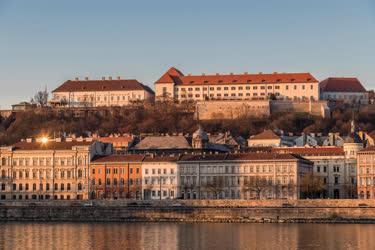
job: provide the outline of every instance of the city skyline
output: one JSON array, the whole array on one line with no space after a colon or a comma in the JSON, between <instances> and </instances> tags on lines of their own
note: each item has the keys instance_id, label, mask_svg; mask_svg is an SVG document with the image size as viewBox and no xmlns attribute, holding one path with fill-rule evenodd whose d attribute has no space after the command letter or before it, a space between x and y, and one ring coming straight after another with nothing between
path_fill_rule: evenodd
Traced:
<instances>
[{"instance_id":1,"label":"city skyline","mask_svg":"<svg viewBox=\"0 0 375 250\"><path fill-rule=\"evenodd\" d=\"M75 77L99 79L103 76L121 76L127 79L136 79L153 88L153 83L171 66L184 69L186 73L198 74L202 73L281 72L310 72L320 80L330 76L357 76L367 89L373 89L375 85L375 76L371 69L371 62L375 54L374 43L375 5L369 1L356 2L348 1L316 1L309 3L291 0L282 2L270 0L263 4L256 1L237 1L229 3L222 1L191 2L187 4L164 1L156 3L112 1L108 4L97 1L90 1L90 5L68 1L61 3L51 3L47 1L33 1L33 3L5 0L0 3L0 31L5 35L0 41L0 73L3 77L0 104L2 109L21 101L29 101L36 91L47 87L50 92L64 81Z\"/></svg>"}]
</instances>

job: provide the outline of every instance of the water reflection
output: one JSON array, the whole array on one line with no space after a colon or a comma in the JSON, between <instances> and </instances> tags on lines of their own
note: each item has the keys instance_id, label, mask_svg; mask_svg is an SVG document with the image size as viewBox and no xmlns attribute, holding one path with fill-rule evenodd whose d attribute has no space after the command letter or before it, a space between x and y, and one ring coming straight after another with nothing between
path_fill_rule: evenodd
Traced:
<instances>
[{"instance_id":1,"label":"water reflection","mask_svg":"<svg viewBox=\"0 0 375 250\"><path fill-rule=\"evenodd\" d=\"M375 243L373 239L375 231L375 225L305 224L207 224L141 223L29 223L1 223L0 228L0 249L127 249L161 249L165 250L172 249L375 249Z\"/></svg>"}]
</instances>

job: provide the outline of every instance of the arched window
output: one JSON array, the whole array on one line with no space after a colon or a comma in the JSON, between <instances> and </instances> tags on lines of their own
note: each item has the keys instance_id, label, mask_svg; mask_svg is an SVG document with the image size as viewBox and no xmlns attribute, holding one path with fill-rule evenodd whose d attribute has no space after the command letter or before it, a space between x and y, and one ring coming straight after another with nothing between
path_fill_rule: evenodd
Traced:
<instances>
[{"instance_id":1,"label":"arched window","mask_svg":"<svg viewBox=\"0 0 375 250\"><path fill-rule=\"evenodd\" d=\"M117 178L114 178L113 183L116 187L117 184Z\"/></svg>"},{"instance_id":2,"label":"arched window","mask_svg":"<svg viewBox=\"0 0 375 250\"><path fill-rule=\"evenodd\" d=\"M101 185L102 185L102 182L100 178L98 180L98 184Z\"/></svg>"},{"instance_id":3,"label":"arched window","mask_svg":"<svg viewBox=\"0 0 375 250\"><path fill-rule=\"evenodd\" d=\"M7 165L6 158L2 158L1 162L2 166L3 166Z\"/></svg>"},{"instance_id":4,"label":"arched window","mask_svg":"<svg viewBox=\"0 0 375 250\"><path fill-rule=\"evenodd\" d=\"M65 184L61 183L60 188L62 190L64 190L64 185Z\"/></svg>"},{"instance_id":5,"label":"arched window","mask_svg":"<svg viewBox=\"0 0 375 250\"><path fill-rule=\"evenodd\" d=\"M82 190L82 184L80 183L78 183L78 190Z\"/></svg>"},{"instance_id":6,"label":"arched window","mask_svg":"<svg viewBox=\"0 0 375 250\"><path fill-rule=\"evenodd\" d=\"M69 183L67 183L67 190L71 190L71 184Z\"/></svg>"},{"instance_id":7,"label":"arched window","mask_svg":"<svg viewBox=\"0 0 375 250\"><path fill-rule=\"evenodd\" d=\"M46 185L46 189L47 191L50 190L50 184L48 182Z\"/></svg>"},{"instance_id":8,"label":"arched window","mask_svg":"<svg viewBox=\"0 0 375 250\"><path fill-rule=\"evenodd\" d=\"M81 166L83 165L83 161L82 157L79 157L78 160L78 165Z\"/></svg>"},{"instance_id":9,"label":"arched window","mask_svg":"<svg viewBox=\"0 0 375 250\"><path fill-rule=\"evenodd\" d=\"M109 178L107 178L106 183L108 185L110 185L111 182Z\"/></svg>"},{"instance_id":10,"label":"arched window","mask_svg":"<svg viewBox=\"0 0 375 250\"><path fill-rule=\"evenodd\" d=\"M33 187L34 192L36 189L36 184L34 182Z\"/></svg>"},{"instance_id":11,"label":"arched window","mask_svg":"<svg viewBox=\"0 0 375 250\"><path fill-rule=\"evenodd\" d=\"M124 178L121 178L120 180L120 184L123 185L125 184Z\"/></svg>"},{"instance_id":12,"label":"arched window","mask_svg":"<svg viewBox=\"0 0 375 250\"><path fill-rule=\"evenodd\" d=\"M82 170L80 168L78 171L78 178L82 178Z\"/></svg>"},{"instance_id":13,"label":"arched window","mask_svg":"<svg viewBox=\"0 0 375 250\"><path fill-rule=\"evenodd\" d=\"M58 184L56 182L54 185L54 190L58 190Z\"/></svg>"}]
</instances>

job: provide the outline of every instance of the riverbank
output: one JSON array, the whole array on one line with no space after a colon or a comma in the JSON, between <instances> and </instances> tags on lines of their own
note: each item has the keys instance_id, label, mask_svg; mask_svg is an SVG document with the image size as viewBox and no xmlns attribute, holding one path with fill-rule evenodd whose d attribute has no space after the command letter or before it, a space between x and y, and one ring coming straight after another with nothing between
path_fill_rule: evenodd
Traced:
<instances>
[{"instance_id":1,"label":"riverbank","mask_svg":"<svg viewBox=\"0 0 375 250\"><path fill-rule=\"evenodd\" d=\"M0 221L66 221L89 222L209 222L266 223L375 223L375 201L369 200L299 200L295 201L289 200L246 201L232 200L177 200L175 201L155 201L151 202L141 201L85 201L81 202L73 201L24 202L6 202L0 204Z\"/></svg>"}]
</instances>

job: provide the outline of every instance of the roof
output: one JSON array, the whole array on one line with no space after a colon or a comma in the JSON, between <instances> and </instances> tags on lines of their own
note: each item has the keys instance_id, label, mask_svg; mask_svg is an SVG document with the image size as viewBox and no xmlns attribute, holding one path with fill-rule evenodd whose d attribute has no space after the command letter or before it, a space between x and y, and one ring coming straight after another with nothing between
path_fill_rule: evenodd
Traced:
<instances>
[{"instance_id":1,"label":"roof","mask_svg":"<svg viewBox=\"0 0 375 250\"><path fill-rule=\"evenodd\" d=\"M281 154L286 153L291 154L310 155L343 155L345 154L343 148L339 147L294 147L286 147L284 148L272 148L271 150L272 152Z\"/></svg>"},{"instance_id":2,"label":"roof","mask_svg":"<svg viewBox=\"0 0 375 250\"><path fill-rule=\"evenodd\" d=\"M264 152L266 153L248 153L226 154L218 154L196 155L185 155L181 156L179 161L223 161L221 162L228 161L245 161L252 160L256 161L256 160L260 161L265 160L300 160L298 159L304 160L306 160L298 156L290 154L286 154L268 153Z\"/></svg>"},{"instance_id":3,"label":"roof","mask_svg":"<svg viewBox=\"0 0 375 250\"><path fill-rule=\"evenodd\" d=\"M121 145L126 146L133 142L134 141L134 137L130 136L116 136L112 137L98 137L97 140L106 143L111 143L115 146Z\"/></svg>"},{"instance_id":4,"label":"roof","mask_svg":"<svg viewBox=\"0 0 375 250\"><path fill-rule=\"evenodd\" d=\"M134 79L124 80L126 79L116 79L114 80L69 80L65 82L60 86L53 91L53 93L60 92L77 92L100 91L123 91L142 90L147 91L151 93L154 93L151 88L141 83Z\"/></svg>"},{"instance_id":5,"label":"roof","mask_svg":"<svg viewBox=\"0 0 375 250\"><path fill-rule=\"evenodd\" d=\"M90 162L94 164L97 163L117 163L136 162L142 162L145 156L144 155L134 154L132 155L113 155L101 157L94 159L94 160Z\"/></svg>"},{"instance_id":6,"label":"roof","mask_svg":"<svg viewBox=\"0 0 375 250\"><path fill-rule=\"evenodd\" d=\"M375 153L375 146L370 146L368 147L363 149L358 152L359 153L367 153L368 152Z\"/></svg>"},{"instance_id":7,"label":"roof","mask_svg":"<svg viewBox=\"0 0 375 250\"><path fill-rule=\"evenodd\" d=\"M281 138L277 135L271 130L265 130L259 134L251 136L250 139L253 140L268 140L266 139L272 140L279 139Z\"/></svg>"},{"instance_id":8,"label":"roof","mask_svg":"<svg viewBox=\"0 0 375 250\"><path fill-rule=\"evenodd\" d=\"M190 149L191 147L187 140L184 136L150 136L146 137L131 149L145 150L152 149Z\"/></svg>"},{"instance_id":9,"label":"roof","mask_svg":"<svg viewBox=\"0 0 375 250\"><path fill-rule=\"evenodd\" d=\"M231 84L246 84L251 83L255 84L270 83L318 83L317 79L313 77L310 73L277 73L265 74L261 73L257 74L227 74L205 75L192 75L184 76L181 72L174 68L170 68L160 79L154 83L174 83L180 85L201 85L208 84L212 85Z\"/></svg>"},{"instance_id":10,"label":"roof","mask_svg":"<svg viewBox=\"0 0 375 250\"><path fill-rule=\"evenodd\" d=\"M147 156L144 158L144 162L177 162L178 158L177 156Z\"/></svg>"},{"instance_id":11,"label":"roof","mask_svg":"<svg viewBox=\"0 0 375 250\"><path fill-rule=\"evenodd\" d=\"M30 142L22 141L24 142L19 142L12 145L11 147L15 150L70 150L75 146L88 146L92 145L95 141L87 142L88 141L80 142L75 141L73 142L58 142L50 141L46 143L38 142Z\"/></svg>"},{"instance_id":12,"label":"roof","mask_svg":"<svg viewBox=\"0 0 375 250\"><path fill-rule=\"evenodd\" d=\"M319 84L321 91L326 92L366 92L366 90L361 83L357 78L337 78L331 77L324 80Z\"/></svg>"}]
</instances>

